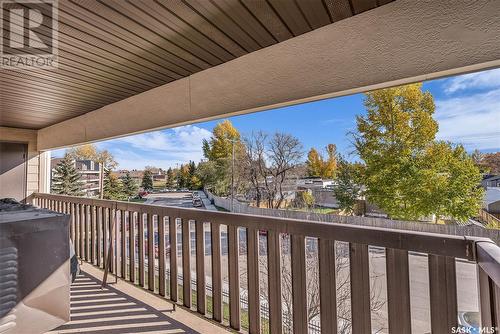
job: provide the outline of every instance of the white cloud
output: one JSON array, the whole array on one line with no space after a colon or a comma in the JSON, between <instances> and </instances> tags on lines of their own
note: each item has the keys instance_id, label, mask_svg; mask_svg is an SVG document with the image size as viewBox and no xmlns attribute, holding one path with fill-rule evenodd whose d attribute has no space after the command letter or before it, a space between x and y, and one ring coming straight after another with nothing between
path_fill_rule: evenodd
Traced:
<instances>
[{"instance_id":1,"label":"white cloud","mask_svg":"<svg viewBox=\"0 0 500 334\"><path fill-rule=\"evenodd\" d=\"M464 90L469 89L476 89L493 88L500 87L500 68L496 69L479 72L462 75L449 79L445 80L445 93L453 93Z\"/></svg>"},{"instance_id":2,"label":"white cloud","mask_svg":"<svg viewBox=\"0 0 500 334\"><path fill-rule=\"evenodd\" d=\"M189 125L171 129L147 133L125 137L115 140L116 143L125 143L130 145L135 148L145 151L160 151L172 153L175 152L184 152L201 151L201 144L203 139L208 139L212 133L207 130L196 126Z\"/></svg>"},{"instance_id":3,"label":"white cloud","mask_svg":"<svg viewBox=\"0 0 500 334\"><path fill-rule=\"evenodd\" d=\"M436 101L436 118L439 124L438 138L441 139L463 144L468 150L479 149L500 149L500 87L485 93L480 93L462 96Z\"/></svg>"},{"instance_id":4,"label":"white cloud","mask_svg":"<svg viewBox=\"0 0 500 334\"><path fill-rule=\"evenodd\" d=\"M205 129L191 125L171 129L141 134L125 137L101 143L99 146L110 150L113 154L119 164L119 168L126 169L142 169L145 165L150 165L165 168L174 167L178 164L184 163L190 160L194 161L198 161L203 157L202 146L203 139L207 139L211 137L211 132Z\"/></svg>"}]
</instances>

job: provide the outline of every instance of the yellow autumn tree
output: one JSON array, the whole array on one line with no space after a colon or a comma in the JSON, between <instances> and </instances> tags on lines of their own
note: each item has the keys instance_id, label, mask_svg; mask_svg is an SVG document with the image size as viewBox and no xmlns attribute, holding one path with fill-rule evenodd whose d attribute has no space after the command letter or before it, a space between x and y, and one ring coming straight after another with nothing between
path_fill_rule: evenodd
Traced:
<instances>
[{"instance_id":1,"label":"yellow autumn tree","mask_svg":"<svg viewBox=\"0 0 500 334\"><path fill-rule=\"evenodd\" d=\"M203 141L203 153L207 161L200 163L198 167L197 176L202 184L206 187L210 188L216 195L225 196L236 190L240 182L239 161L242 160L244 149L239 131L233 125L229 120L224 120L216 125L212 131L212 135L210 139ZM230 188L233 183L234 189ZM233 157L233 148L234 150L234 160Z\"/></svg>"},{"instance_id":2,"label":"yellow autumn tree","mask_svg":"<svg viewBox=\"0 0 500 334\"><path fill-rule=\"evenodd\" d=\"M314 148L311 148L308 154L307 167L308 175L311 177L319 177L329 179L334 178L336 173L337 165L336 149L336 145L332 144L328 144L325 149L326 151L326 155L325 157L321 154Z\"/></svg>"}]
</instances>

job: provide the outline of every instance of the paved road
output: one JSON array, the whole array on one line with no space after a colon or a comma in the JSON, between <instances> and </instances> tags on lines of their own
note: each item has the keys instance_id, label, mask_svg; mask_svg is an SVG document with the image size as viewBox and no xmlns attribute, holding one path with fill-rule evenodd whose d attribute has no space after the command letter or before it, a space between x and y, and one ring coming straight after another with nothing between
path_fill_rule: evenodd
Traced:
<instances>
[{"instance_id":1,"label":"paved road","mask_svg":"<svg viewBox=\"0 0 500 334\"><path fill-rule=\"evenodd\" d=\"M175 206L187 208L193 208L192 201L192 197L190 192L169 192L165 193L158 193L150 194L146 196L147 200L144 204L149 204L163 206Z\"/></svg>"},{"instance_id":2,"label":"paved road","mask_svg":"<svg viewBox=\"0 0 500 334\"><path fill-rule=\"evenodd\" d=\"M187 208L193 208L191 192L168 192L164 193L158 193L150 194L146 196L147 200L144 204L149 204L163 206L175 206ZM202 207L198 207L198 209L204 209L213 211L217 211L217 208L211 203L203 192L199 190L199 194L204 206Z\"/></svg>"}]
</instances>

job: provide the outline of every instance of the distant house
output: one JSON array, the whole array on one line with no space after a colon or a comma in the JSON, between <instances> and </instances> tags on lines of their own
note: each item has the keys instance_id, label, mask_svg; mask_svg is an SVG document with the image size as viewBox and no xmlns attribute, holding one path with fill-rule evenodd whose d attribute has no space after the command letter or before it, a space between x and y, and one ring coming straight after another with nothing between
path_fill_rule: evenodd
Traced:
<instances>
[{"instance_id":1,"label":"distant house","mask_svg":"<svg viewBox=\"0 0 500 334\"><path fill-rule=\"evenodd\" d=\"M140 182L142 179L144 172L140 170L136 170L135 169L131 170L121 170L113 171L112 174L119 178L123 178L127 175L125 174L129 173L130 177L136 181Z\"/></svg>"},{"instance_id":2,"label":"distant house","mask_svg":"<svg viewBox=\"0 0 500 334\"><path fill-rule=\"evenodd\" d=\"M317 189L332 188L335 184L334 180L330 179L314 178L302 178L297 180L297 185L299 188L306 189Z\"/></svg>"},{"instance_id":3,"label":"distant house","mask_svg":"<svg viewBox=\"0 0 500 334\"><path fill-rule=\"evenodd\" d=\"M91 160L74 160L74 166L80 176L80 180L83 184L83 189L85 197L95 197L99 195L100 185L100 173L99 164ZM53 158L51 161L51 175L53 179L55 172L55 168L63 158Z\"/></svg>"},{"instance_id":4,"label":"distant house","mask_svg":"<svg viewBox=\"0 0 500 334\"><path fill-rule=\"evenodd\" d=\"M500 187L488 187L486 190L485 195L483 201L483 208L490 213L495 215L500 214Z\"/></svg>"},{"instance_id":5,"label":"distant house","mask_svg":"<svg viewBox=\"0 0 500 334\"><path fill-rule=\"evenodd\" d=\"M166 174L162 173L157 173L159 174L153 174L153 181L165 182L166 180Z\"/></svg>"},{"instance_id":6,"label":"distant house","mask_svg":"<svg viewBox=\"0 0 500 334\"><path fill-rule=\"evenodd\" d=\"M486 175L483 179L481 183L482 185L485 189L491 187L500 187L500 175Z\"/></svg>"}]
</instances>

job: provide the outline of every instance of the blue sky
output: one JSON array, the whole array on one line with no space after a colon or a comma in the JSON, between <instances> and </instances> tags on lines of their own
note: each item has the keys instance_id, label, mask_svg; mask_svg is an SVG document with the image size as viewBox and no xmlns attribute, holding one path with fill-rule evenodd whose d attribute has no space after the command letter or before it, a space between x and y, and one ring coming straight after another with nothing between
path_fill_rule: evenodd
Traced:
<instances>
[{"instance_id":1,"label":"blue sky","mask_svg":"<svg viewBox=\"0 0 500 334\"><path fill-rule=\"evenodd\" d=\"M424 82L424 90L428 90L433 94L436 104L435 118L439 124L438 138L462 144L470 151L478 149L484 152L500 151L500 69L486 71ZM229 118L243 135L260 130L271 133L278 131L293 134L302 142L306 153L311 147L323 148L330 143L336 144L339 152L346 155L350 154L353 150L349 133L356 129L355 116L365 114L363 103L363 93L330 99L243 115ZM202 140L210 137L211 131L220 119L196 124L142 134L101 142L96 145L101 149L106 149L113 153L119 164L119 169L141 169L147 165L165 168L172 167L190 160L198 161L202 158L201 145ZM65 150L53 151L53 156L61 156Z\"/></svg>"}]
</instances>

